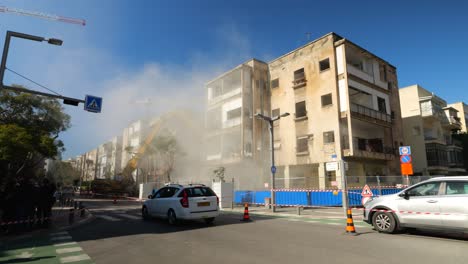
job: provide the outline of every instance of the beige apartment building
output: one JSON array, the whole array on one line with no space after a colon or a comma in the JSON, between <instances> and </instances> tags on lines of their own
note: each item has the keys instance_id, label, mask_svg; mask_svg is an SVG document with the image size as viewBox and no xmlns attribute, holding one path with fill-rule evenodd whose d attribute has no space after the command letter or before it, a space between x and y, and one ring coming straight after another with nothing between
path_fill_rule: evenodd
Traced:
<instances>
[{"instance_id":1,"label":"beige apartment building","mask_svg":"<svg viewBox=\"0 0 468 264\"><path fill-rule=\"evenodd\" d=\"M464 133L468 133L467 124L468 126L468 105L467 105L463 102L456 102L458 103L449 104L448 106L453 108L457 110L458 112L458 117L460 118L461 126L460 132Z\"/></svg>"},{"instance_id":2,"label":"beige apartment building","mask_svg":"<svg viewBox=\"0 0 468 264\"><path fill-rule=\"evenodd\" d=\"M207 121L207 161L210 166L225 166L228 177L236 178L241 188L265 188L269 182L270 150L268 127L265 121L253 118L256 112L271 116L277 116L286 112L292 114L277 121L274 126L275 141L274 145L277 168L277 186L288 188L328 188L334 185L341 187L341 168L335 162L343 160L347 163L345 175L355 176L350 184L366 182L366 175L400 175L396 148L403 143L402 128L396 69L387 62L337 34L330 33L268 63L252 59L206 84L208 98ZM234 83L232 75L237 75Z\"/></svg>"},{"instance_id":3,"label":"beige apartment building","mask_svg":"<svg viewBox=\"0 0 468 264\"><path fill-rule=\"evenodd\" d=\"M458 132L462 128L462 124L459 112L456 108L447 105L446 101L429 91L418 85L414 85L400 89L400 95L404 132L405 144L412 146L413 169L416 175L458 175L467 173L463 167L463 160L461 143L453 139L452 134Z\"/></svg>"}]
</instances>

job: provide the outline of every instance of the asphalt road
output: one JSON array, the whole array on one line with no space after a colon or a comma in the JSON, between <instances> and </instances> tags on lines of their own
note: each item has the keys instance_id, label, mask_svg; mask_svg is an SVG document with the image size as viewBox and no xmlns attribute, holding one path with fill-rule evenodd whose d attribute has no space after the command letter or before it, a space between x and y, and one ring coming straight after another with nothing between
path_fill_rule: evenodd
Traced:
<instances>
[{"instance_id":1,"label":"asphalt road","mask_svg":"<svg viewBox=\"0 0 468 264\"><path fill-rule=\"evenodd\" d=\"M221 215L211 227L203 222L188 222L172 227L162 220L143 221L140 217L139 202L119 202L116 206L112 202L95 200L85 202L97 218L93 222L68 232L94 263L185 263L224 263L334 263L399 263L438 263L468 263L468 241L458 234L439 234L422 232L393 235L380 234L367 227L360 227L358 237L344 234L345 226L340 223L328 224L324 222L304 220L297 218L277 218L266 216L252 217L254 221L246 223L240 221L240 215L231 213Z\"/></svg>"}]
</instances>

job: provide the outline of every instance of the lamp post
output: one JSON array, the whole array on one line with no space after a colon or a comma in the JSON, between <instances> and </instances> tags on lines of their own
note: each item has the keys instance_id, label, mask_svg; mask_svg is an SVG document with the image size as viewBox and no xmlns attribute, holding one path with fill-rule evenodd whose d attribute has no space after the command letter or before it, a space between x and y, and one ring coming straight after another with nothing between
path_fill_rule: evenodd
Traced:
<instances>
[{"instance_id":1,"label":"lamp post","mask_svg":"<svg viewBox=\"0 0 468 264\"><path fill-rule=\"evenodd\" d=\"M290 114L286 112L278 116L273 117L269 117L259 113L258 112L255 116L259 119L261 119L268 122L270 134L271 146L271 196L272 212L276 211L275 187L275 175L276 171L274 153L274 129L273 125L275 121L279 120L281 117L285 117L290 115Z\"/></svg>"},{"instance_id":2,"label":"lamp post","mask_svg":"<svg viewBox=\"0 0 468 264\"><path fill-rule=\"evenodd\" d=\"M6 89L14 91L45 96L58 99L62 99L64 104L67 104L76 106L80 103L84 103L84 100L67 97L61 95L42 92L30 90L25 88L8 86L4 85L4 74L6 69L6 65L10 43L11 38L13 37L35 41L40 42L46 41L49 44L59 46L63 45L63 41L59 39L53 38L45 39L47 38L11 31L7 31L5 39L5 42L0 65L0 88Z\"/></svg>"}]
</instances>

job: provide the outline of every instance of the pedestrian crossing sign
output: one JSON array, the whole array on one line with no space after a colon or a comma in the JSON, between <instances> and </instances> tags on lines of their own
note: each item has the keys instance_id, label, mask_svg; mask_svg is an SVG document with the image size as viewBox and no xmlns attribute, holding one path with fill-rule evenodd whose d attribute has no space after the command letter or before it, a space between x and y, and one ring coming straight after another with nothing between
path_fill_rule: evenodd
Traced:
<instances>
[{"instance_id":1,"label":"pedestrian crossing sign","mask_svg":"<svg viewBox=\"0 0 468 264\"><path fill-rule=\"evenodd\" d=\"M368 185L366 184L363 189L361 193L362 196L365 197L372 197L373 195L372 191Z\"/></svg>"},{"instance_id":2,"label":"pedestrian crossing sign","mask_svg":"<svg viewBox=\"0 0 468 264\"><path fill-rule=\"evenodd\" d=\"M98 113L102 112L101 111L102 105L102 99L103 98L94 96L88 95L86 95L85 100L84 106L84 110L91 112Z\"/></svg>"}]
</instances>

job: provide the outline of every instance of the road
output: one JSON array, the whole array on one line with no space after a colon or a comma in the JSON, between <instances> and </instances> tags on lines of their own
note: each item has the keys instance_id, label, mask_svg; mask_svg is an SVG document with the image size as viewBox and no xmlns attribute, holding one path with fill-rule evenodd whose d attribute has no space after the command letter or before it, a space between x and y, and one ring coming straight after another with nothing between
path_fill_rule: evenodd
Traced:
<instances>
[{"instance_id":1,"label":"road","mask_svg":"<svg viewBox=\"0 0 468 264\"><path fill-rule=\"evenodd\" d=\"M457 235L449 235L420 232L416 233L392 235L380 234L363 225L357 227L359 235L355 236L344 234L345 227L342 220L328 218L321 220L294 216L290 217L252 216L253 222L240 222L241 215L236 213L225 213L219 217L214 225L210 226L202 222L188 222L172 227L162 220L143 221L140 217L139 203L126 201L114 204L110 201L95 200L84 202L96 217L93 222L51 237L56 248L58 243L65 244L60 250L68 254L61 257L57 263L172 263L221 263L225 264L236 263L359 263L426 263L465 263L468 258L468 242ZM27 262L30 263L52 263L52 259L48 262ZM28 252L18 251L18 254L28 254ZM67 253L67 249L76 253ZM327 217L331 214L322 214Z\"/></svg>"}]
</instances>

